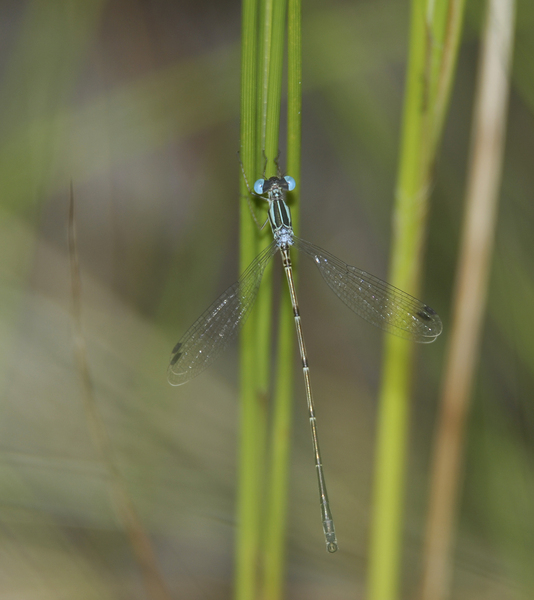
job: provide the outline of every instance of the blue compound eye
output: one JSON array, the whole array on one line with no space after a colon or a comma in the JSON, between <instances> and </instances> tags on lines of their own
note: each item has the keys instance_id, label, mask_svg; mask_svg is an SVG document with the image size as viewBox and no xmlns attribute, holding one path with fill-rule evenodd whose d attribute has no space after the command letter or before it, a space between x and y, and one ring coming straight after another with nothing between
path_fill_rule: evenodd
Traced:
<instances>
[{"instance_id":1,"label":"blue compound eye","mask_svg":"<svg viewBox=\"0 0 534 600\"><path fill-rule=\"evenodd\" d=\"M263 188L265 179L258 179L254 184L254 190L256 194L260 195L264 194L264 190Z\"/></svg>"},{"instance_id":2,"label":"blue compound eye","mask_svg":"<svg viewBox=\"0 0 534 600\"><path fill-rule=\"evenodd\" d=\"M288 185L288 191L292 191L296 187L296 183L294 179L290 176L285 176L284 178Z\"/></svg>"}]
</instances>

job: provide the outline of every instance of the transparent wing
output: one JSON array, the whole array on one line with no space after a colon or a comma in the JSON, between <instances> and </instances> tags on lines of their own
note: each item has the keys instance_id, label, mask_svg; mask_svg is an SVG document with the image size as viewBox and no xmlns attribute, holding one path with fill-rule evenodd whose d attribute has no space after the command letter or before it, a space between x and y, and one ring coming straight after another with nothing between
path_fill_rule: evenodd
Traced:
<instances>
[{"instance_id":1,"label":"transparent wing","mask_svg":"<svg viewBox=\"0 0 534 600\"><path fill-rule=\"evenodd\" d=\"M230 287L199 317L173 349L168 370L168 380L171 385L180 385L185 383L207 368L235 337L248 316L256 298L265 267L278 248L274 240L267 248L258 255L241 276L239 280Z\"/></svg>"},{"instance_id":2,"label":"transparent wing","mask_svg":"<svg viewBox=\"0 0 534 600\"><path fill-rule=\"evenodd\" d=\"M295 244L298 249L312 258L326 282L333 291L348 307L373 325L401 337L423 343L433 342L442 330L442 324L438 315L426 304L376 277L345 263L331 254L304 240L294 237Z\"/></svg>"}]
</instances>

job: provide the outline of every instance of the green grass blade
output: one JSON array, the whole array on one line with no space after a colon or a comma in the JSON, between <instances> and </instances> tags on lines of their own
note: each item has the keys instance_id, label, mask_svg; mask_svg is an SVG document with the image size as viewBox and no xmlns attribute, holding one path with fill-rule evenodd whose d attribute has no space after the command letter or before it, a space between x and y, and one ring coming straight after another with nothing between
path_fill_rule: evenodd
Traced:
<instances>
[{"instance_id":1,"label":"green grass blade","mask_svg":"<svg viewBox=\"0 0 534 600\"><path fill-rule=\"evenodd\" d=\"M413 0L408 75L403 121L400 162L393 219L394 227L389 280L392 284L417 296L420 280L428 201L436 150L440 139L448 101L462 23L463 1L426 2L422 0ZM373 508L368 575L368 597L372 600L395 600L398 596L401 555L402 522L406 465L406 450L408 443L409 404L413 350L411 345L393 336L387 336L385 343L385 351L380 398Z\"/></svg>"},{"instance_id":2,"label":"green grass blade","mask_svg":"<svg viewBox=\"0 0 534 600\"><path fill-rule=\"evenodd\" d=\"M270 475L266 524L263 597L270 600L276 600L282 597L283 588L285 551L287 501L290 458L290 440L293 388L294 358L294 324L293 313L289 295L284 293L281 301L277 361L277 374L274 403L273 427L271 440ZM287 173L294 177L297 183L296 190L288 196L291 206L294 229L298 223L298 198L300 194L301 116L301 79L302 63L301 40L301 7L300 0L289 0L288 7L288 128ZM296 257L294 253L292 257L295 266Z\"/></svg>"},{"instance_id":3,"label":"green grass blade","mask_svg":"<svg viewBox=\"0 0 534 600\"><path fill-rule=\"evenodd\" d=\"M241 429L238 516L239 529L236 556L235 599L250 600L258 596L258 565L261 552L261 514L264 509L266 461L265 453L267 421L266 414L269 391L272 296L271 273L269 268L264 275L254 310L243 330L241 342ZM241 157L250 187L263 172L264 156L269 157L268 171L273 172L275 159L278 153L278 143L285 20L285 1L268 1L261 3L251 0L243 0L241 132ZM269 243L269 231L266 227L260 232L251 217L247 197L249 190L241 176L241 269L244 270L262 248ZM265 211L256 210L258 221L263 223Z\"/></svg>"},{"instance_id":4,"label":"green grass blade","mask_svg":"<svg viewBox=\"0 0 534 600\"><path fill-rule=\"evenodd\" d=\"M261 481L259 476L263 459L262 440L264 436L265 424L262 406L256 394L256 379L257 363L255 330L256 312L253 311L241 334L240 347L241 396L240 401L241 413L240 417L239 470L237 510L236 570L234 595L237 600L247 600L254 597L257 583L256 573L259 548L259 531L261 504ZM240 157L247 177L254 177L257 161L257 17L257 0L243 0L242 9L241 102L241 126ZM248 187L240 172L240 260L241 272L248 266L258 252L258 237L256 227L251 217L247 201Z\"/></svg>"}]
</instances>

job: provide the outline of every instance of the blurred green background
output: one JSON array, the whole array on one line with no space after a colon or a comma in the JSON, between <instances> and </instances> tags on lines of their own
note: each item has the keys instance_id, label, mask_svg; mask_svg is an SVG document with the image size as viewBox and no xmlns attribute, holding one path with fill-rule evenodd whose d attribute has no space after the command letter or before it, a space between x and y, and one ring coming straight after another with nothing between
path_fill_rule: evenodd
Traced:
<instances>
[{"instance_id":1,"label":"blurred green background","mask_svg":"<svg viewBox=\"0 0 534 600\"><path fill-rule=\"evenodd\" d=\"M156 549L161 570L176 598L203 599L231 598L235 525L234 511L238 422L236 347L232 348L208 371L185 387L171 388L165 378L171 348L194 319L237 277L240 7L239 2L103 1L64 0L15 2L0 2L0 433L0 594L6 598L145 598L138 567L109 497L109 479L90 438L74 351L67 227L69 187L73 181L82 285L82 317L95 396L129 492ZM453 599L532 598L534 549L534 317L534 238L531 230L534 219L534 4L524 0L519 3L504 173L488 309L468 435L459 528L454 560ZM301 235L356 266L386 278L407 50L409 2L306 2L303 8L303 135ZM324 460L341 551L333 556L324 551L304 394L297 374L287 540L287 598L363 598L373 463L374 432L382 334L345 309L307 262L301 261L300 301L311 365ZM445 138L435 172L422 298L442 316L445 332L434 345L418 349L413 408L403 573L404 598L413 598L419 581L430 455L462 215L482 2L468 2L464 35Z\"/></svg>"}]
</instances>

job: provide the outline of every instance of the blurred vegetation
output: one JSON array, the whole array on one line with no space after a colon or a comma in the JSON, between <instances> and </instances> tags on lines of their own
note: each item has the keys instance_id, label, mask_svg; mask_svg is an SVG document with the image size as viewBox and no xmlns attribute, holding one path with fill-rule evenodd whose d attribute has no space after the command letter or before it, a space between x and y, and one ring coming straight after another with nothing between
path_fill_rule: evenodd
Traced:
<instances>
[{"instance_id":1,"label":"blurred vegetation","mask_svg":"<svg viewBox=\"0 0 534 600\"><path fill-rule=\"evenodd\" d=\"M0 309L1 455L0 470L2 595L23 598L145 598L138 566L108 494L109 478L91 441L74 352L67 229L69 186L73 180L81 278L81 314L96 401L110 437L117 465L156 552L160 569L175 598L231 598L234 553L237 432L237 361L235 348L192 384L175 390L167 384L165 372L171 348L195 317L237 276L240 7L238 3L36 1L3 3L0 54ZM469 425L459 531L455 549L453 599L529 598L533 587L534 321L533 215L534 157L534 4L521 0L518 11L507 141L497 237L480 364ZM385 278L406 66L410 3L382 1L306 3L303 15L303 126L301 235L350 263ZM324 552L303 391L296 377L287 550L287 598L364 598L376 409L382 335L343 308L304 260L299 278L301 307L312 366L322 448L341 551L332 556ZM403 571L404 598L413 598L418 584L427 496L429 455L445 348L463 202L482 3L470 1L443 145L435 168L422 297L442 315L446 331L438 342L417 352Z\"/></svg>"}]
</instances>

